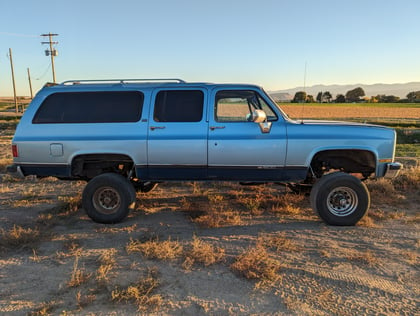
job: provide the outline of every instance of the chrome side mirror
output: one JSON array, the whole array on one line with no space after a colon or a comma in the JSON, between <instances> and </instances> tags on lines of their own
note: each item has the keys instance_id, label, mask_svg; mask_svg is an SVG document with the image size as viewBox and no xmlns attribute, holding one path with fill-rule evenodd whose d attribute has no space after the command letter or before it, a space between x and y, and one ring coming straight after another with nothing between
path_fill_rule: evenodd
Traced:
<instances>
[{"instance_id":1,"label":"chrome side mirror","mask_svg":"<svg viewBox=\"0 0 420 316\"><path fill-rule=\"evenodd\" d=\"M267 118L266 113L262 110L257 109L252 112L252 121L256 123L261 123L267 120Z\"/></svg>"},{"instance_id":2,"label":"chrome side mirror","mask_svg":"<svg viewBox=\"0 0 420 316\"><path fill-rule=\"evenodd\" d=\"M272 123L267 121L267 117L265 112L262 110L257 109L252 112L252 121L259 124L260 128L262 133L269 133L271 129Z\"/></svg>"}]
</instances>

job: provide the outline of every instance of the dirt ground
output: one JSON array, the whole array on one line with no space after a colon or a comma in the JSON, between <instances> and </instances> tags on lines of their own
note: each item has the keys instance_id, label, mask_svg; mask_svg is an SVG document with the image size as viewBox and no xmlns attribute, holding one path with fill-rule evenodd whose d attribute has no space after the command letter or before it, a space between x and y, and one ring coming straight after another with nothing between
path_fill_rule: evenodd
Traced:
<instances>
[{"instance_id":1,"label":"dirt ground","mask_svg":"<svg viewBox=\"0 0 420 316\"><path fill-rule=\"evenodd\" d=\"M419 315L419 280L418 251L420 244L418 225L418 196L408 201L404 196L390 206L373 200L372 211L374 216L354 227L334 227L325 225L311 212L306 198L296 198L280 186L244 187L236 184L214 183L180 183L162 184L154 191L147 194L138 194L136 207L124 222L112 225L103 225L92 222L79 207L78 196L84 186L84 182L66 182L53 179L28 179L16 181L2 174L0 184L0 226L3 239L0 244L0 315L129 315L133 314L182 315ZM151 259L139 253L130 253L127 246L131 241L171 240L185 246L196 237L224 250L225 255L222 261L206 266L198 263L186 269L182 257L169 260ZM262 235L273 236L278 234L284 237L294 246L281 249L267 247L270 258L279 263L278 276L264 283L257 279L247 279L232 269L232 264L240 254L255 246ZM152 272L158 284L149 297L159 297L159 302L126 300L118 301L112 300L113 291L129 287ZM201 226L194 221L202 213L215 207L211 200L236 208L241 219L232 224L226 223L214 228ZM298 211L288 212L267 203L241 209L236 201L265 201L273 197L280 199L285 196ZM99 282L98 278L102 255L112 249L115 263L108 272L106 282ZM10 236L19 227L26 229L29 238L15 244ZM77 274L82 282L70 285Z\"/></svg>"},{"instance_id":2,"label":"dirt ground","mask_svg":"<svg viewBox=\"0 0 420 316\"><path fill-rule=\"evenodd\" d=\"M327 315L419 315L420 304L418 252L420 247L419 224L420 191L396 192L385 183L371 183L372 203L369 215L354 227L335 227L324 224L310 209L307 197L294 195L279 185L249 186L227 183L173 183L161 184L149 194L138 193L136 207L122 223L111 225L97 224L90 220L80 206L80 195L85 183L60 181L52 178L16 180L4 174L4 167L0 175L0 314L7 315ZM164 242L171 241L178 247L184 247L184 252L174 258L158 259L129 249L130 243L144 244L153 240L163 248ZM262 261L253 265L272 265L271 274L248 276L232 267L241 255L256 249L263 249ZM223 258L215 263L187 262L185 254L196 238L224 252ZM0 162L10 160L10 135L0 135ZM210 219L222 216L217 225L208 225L202 220L207 213Z\"/></svg>"}]
</instances>

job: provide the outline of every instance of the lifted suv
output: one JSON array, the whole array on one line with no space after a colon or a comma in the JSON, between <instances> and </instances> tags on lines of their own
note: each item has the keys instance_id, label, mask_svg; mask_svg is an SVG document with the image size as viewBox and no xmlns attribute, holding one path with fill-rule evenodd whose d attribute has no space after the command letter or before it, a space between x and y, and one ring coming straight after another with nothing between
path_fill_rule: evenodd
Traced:
<instances>
[{"instance_id":1,"label":"lifted suv","mask_svg":"<svg viewBox=\"0 0 420 316\"><path fill-rule=\"evenodd\" d=\"M88 181L83 193L83 208L95 222L114 223L124 220L136 198L136 190L149 191L162 181L200 180L235 181L250 183L284 183L295 189L300 187L311 188L310 203L325 222L332 225L354 225L363 217L370 205L369 192L362 181L370 177L395 176L401 168L401 164L393 162L396 138L395 131L385 127L361 124L321 121L292 121L261 88L254 85L234 84L187 83L179 79L137 80L118 80L68 81L58 85L43 88L35 97L21 119L12 142L14 165L9 167L9 172L17 172L21 175L51 176L71 180L82 179Z\"/></svg>"}]
</instances>

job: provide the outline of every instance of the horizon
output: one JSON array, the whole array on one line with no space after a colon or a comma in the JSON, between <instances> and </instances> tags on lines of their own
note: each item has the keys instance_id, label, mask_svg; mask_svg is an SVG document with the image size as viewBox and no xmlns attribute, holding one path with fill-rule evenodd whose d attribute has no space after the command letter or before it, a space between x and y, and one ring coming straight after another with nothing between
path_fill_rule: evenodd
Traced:
<instances>
[{"instance_id":1,"label":"horizon","mask_svg":"<svg viewBox=\"0 0 420 316\"><path fill-rule=\"evenodd\" d=\"M361 86L371 86L382 85L386 86L401 85L417 84L418 86L415 91L419 91L420 87L420 81L412 81L414 82L398 83L393 83L389 84L385 83L363 84L364 83L346 84L333 84L329 85L321 84L314 84L310 86L305 87L307 89L313 89L319 86L329 87L334 86L346 88ZM293 93L287 91L303 91L304 87L303 86L297 86L292 88L281 89L269 90L265 89L268 94L281 93ZM14 95L3 95L5 96L0 95L0 99L13 99ZM17 95L17 98L30 98L30 94L26 95ZM407 94L413 90L407 89ZM344 94L348 91L342 91L341 94ZM323 91L316 91L319 92L325 92L329 90ZM34 96L38 91L34 92ZM112 78L115 79L121 79L119 78ZM189 83L195 83L193 82L186 82ZM374 96L373 94L368 96ZM195 81L198 82L200 81ZM56 83L59 84L61 83Z\"/></svg>"},{"instance_id":2,"label":"horizon","mask_svg":"<svg viewBox=\"0 0 420 316\"><path fill-rule=\"evenodd\" d=\"M293 89L292 87L323 85L350 85L360 81L362 85L420 82L420 43L415 40L420 32L416 14L420 11L420 2L415 0L385 1L374 0L370 1L355 0L349 3L325 0L315 3L309 0L286 1L264 0L239 0L203 2L190 0L123 1L75 0L70 3L51 0L0 2L0 10L7 13L0 22L0 96L13 96L13 92L8 50L12 49L17 95L30 95L26 68L30 69L34 94L47 82L52 82L50 59L44 52L49 47L40 43L48 39L39 36L49 32L59 34L52 40L59 42L53 47L59 51L54 63L58 83L69 79L152 78L180 77L189 82L229 82L258 84L269 91Z\"/></svg>"}]
</instances>

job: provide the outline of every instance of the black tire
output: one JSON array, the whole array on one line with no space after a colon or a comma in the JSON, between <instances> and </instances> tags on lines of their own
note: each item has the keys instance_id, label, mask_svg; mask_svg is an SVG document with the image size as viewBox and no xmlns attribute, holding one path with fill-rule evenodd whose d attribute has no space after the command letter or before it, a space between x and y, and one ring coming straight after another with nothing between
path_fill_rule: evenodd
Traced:
<instances>
[{"instance_id":1,"label":"black tire","mask_svg":"<svg viewBox=\"0 0 420 316\"><path fill-rule=\"evenodd\" d=\"M89 181L84 190L82 196L82 205L88 216L94 221L100 223L116 223L122 221L128 214L130 208L134 207L136 197L136 193L134 188L130 181L121 175L114 173L106 173L98 176Z\"/></svg>"},{"instance_id":2,"label":"black tire","mask_svg":"<svg viewBox=\"0 0 420 316\"><path fill-rule=\"evenodd\" d=\"M354 226L366 213L370 206L370 195L366 185L357 178L348 174L340 172L329 174L322 177L313 187L310 196L311 206L327 224L339 226Z\"/></svg>"}]
</instances>

